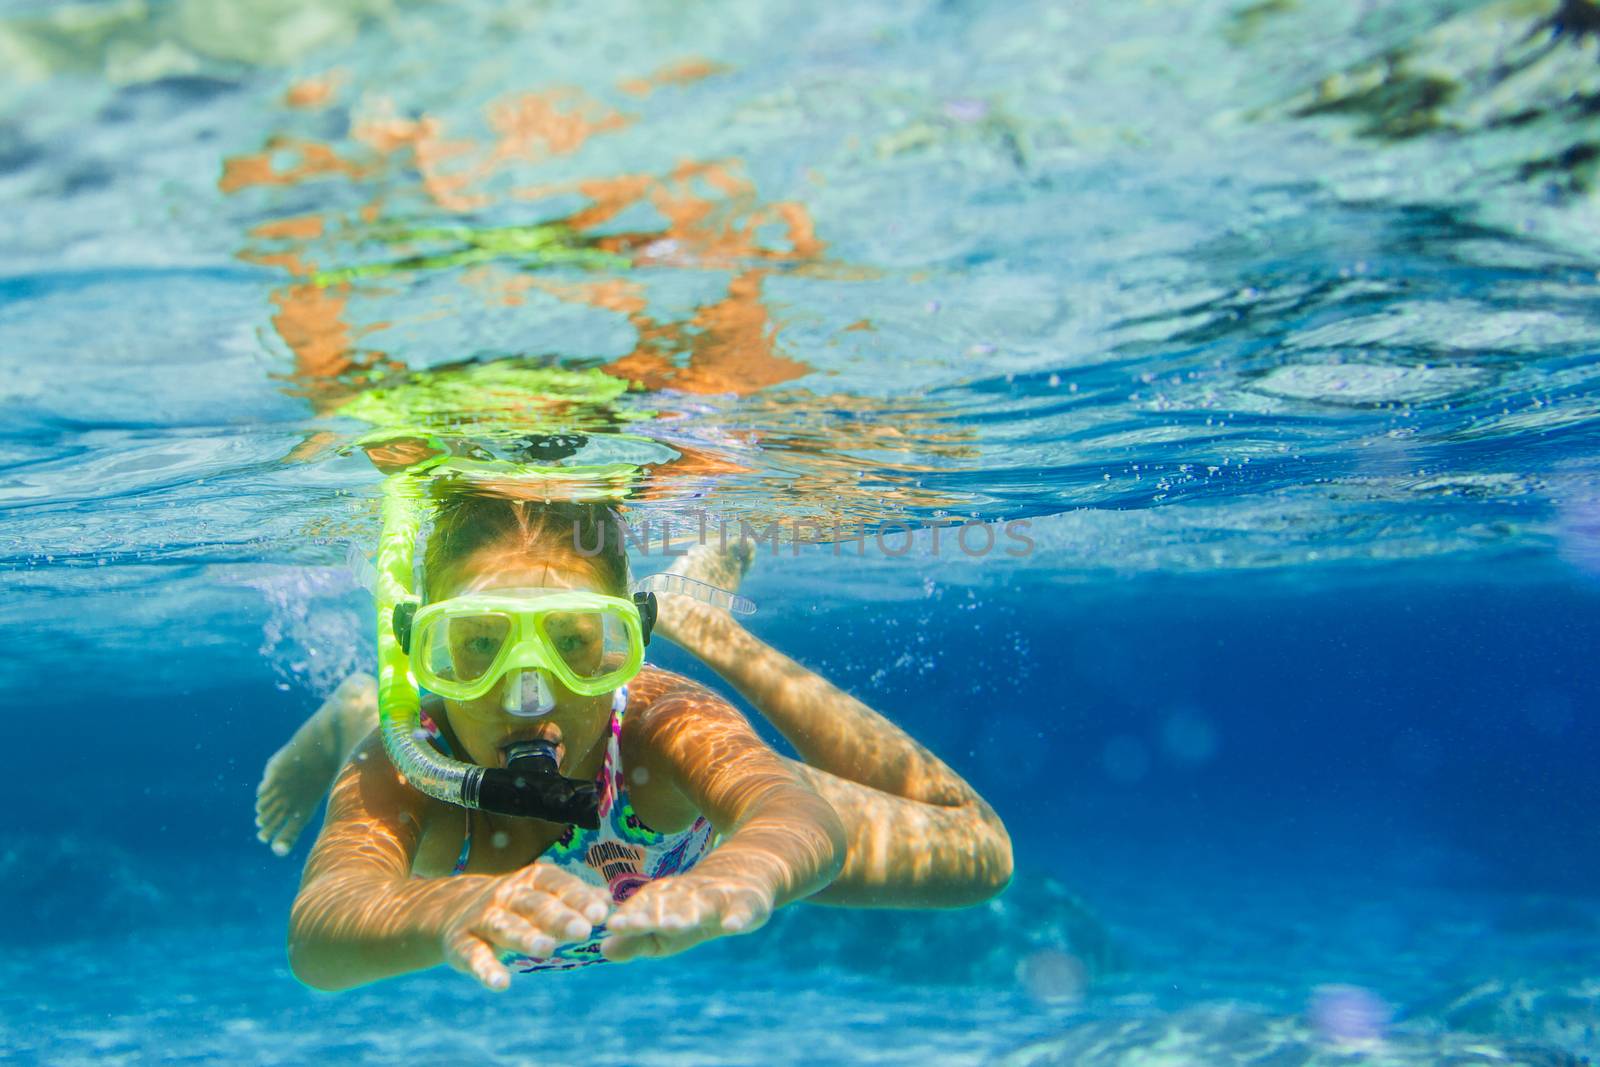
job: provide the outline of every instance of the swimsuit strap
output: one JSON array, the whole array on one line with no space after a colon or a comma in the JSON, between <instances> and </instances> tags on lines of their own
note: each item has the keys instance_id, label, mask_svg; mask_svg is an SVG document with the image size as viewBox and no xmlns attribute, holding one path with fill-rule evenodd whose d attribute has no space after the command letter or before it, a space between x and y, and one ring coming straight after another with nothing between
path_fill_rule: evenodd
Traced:
<instances>
[{"instance_id":1,"label":"swimsuit strap","mask_svg":"<svg viewBox=\"0 0 1600 1067\"><path fill-rule=\"evenodd\" d=\"M626 711L628 699L628 691L625 685L614 691L605 765L607 772L611 772L621 767L619 744L623 718Z\"/></svg>"},{"instance_id":2,"label":"swimsuit strap","mask_svg":"<svg viewBox=\"0 0 1600 1067\"><path fill-rule=\"evenodd\" d=\"M625 789L620 752L620 736L628 698L627 687L623 686L614 692L612 712L603 767L598 780L600 800L599 811L601 825L599 832L604 837L609 826L609 814Z\"/></svg>"},{"instance_id":3,"label":"swimsuit strap","mask_svg":"<svg viewBox=\"0 0 1600 1067\"><path fill-rule=\"evenodd\" d=\"M465 827L463 840L461 848L451 873L453 877L464 873L469 861L472 844L472 809L465 809Z\"/></svg>"}]
</instances>

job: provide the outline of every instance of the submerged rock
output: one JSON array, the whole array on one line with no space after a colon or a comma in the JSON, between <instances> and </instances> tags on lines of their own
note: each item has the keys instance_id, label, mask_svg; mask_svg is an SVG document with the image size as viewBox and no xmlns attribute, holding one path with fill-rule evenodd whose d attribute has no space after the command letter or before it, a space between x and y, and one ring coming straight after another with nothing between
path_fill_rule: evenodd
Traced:
<instances>
[{"instance_id":1,"label":"submerged rock","mask_svg":"<svg viewBox=\"0 0 1600 1067\"><path fill-rule=\"evenodd\" d=\"M1581 1067L1588 1061L1558 1049L1476 1034L1423 1032L1407 1029L1392 1031L1379 1038L1342 1042L1329 1041L1299 1017L1273 1016L1226 1004L1198 1007L1169 1015L1083 1023L1058 1036L1025 1046L997 1060L997 1067L1264 1067L1475 1067Z\"/></svg>"}]
</instances>

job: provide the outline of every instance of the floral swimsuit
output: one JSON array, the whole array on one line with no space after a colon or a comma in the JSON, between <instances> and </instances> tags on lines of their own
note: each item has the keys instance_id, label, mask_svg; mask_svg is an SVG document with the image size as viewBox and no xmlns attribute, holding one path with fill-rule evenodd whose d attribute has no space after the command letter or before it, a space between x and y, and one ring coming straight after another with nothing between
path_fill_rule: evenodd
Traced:
<instances>
[{"instance_id":1,"label":"floral swimsuit","mask_svg":"<svg viewBox=\"0 0 1600 1067\"><path fill-rule=\"evenodd\" d=\"M627 703L627 687L615 691L605 761L598 777L600 827L593 831L572 826L540 858L567 870L588 883L609 889L614 901L620 904L650 880L689 870L713 848L715 835L709 821L699 816L687 830L667 835L650 829L638 818L629 800L618 744ZM502 955L502 962L522 972L572 969L606 961L599 948L607 929L600 923L585 941L559 945L550 957L538 958L517 954ZM434 722L424 713L421 724L430 741L448 756L450 746ZM472 822L469 810L464 840L453 874L465 871L472 847Z\"/></svg>"}]
</instances>

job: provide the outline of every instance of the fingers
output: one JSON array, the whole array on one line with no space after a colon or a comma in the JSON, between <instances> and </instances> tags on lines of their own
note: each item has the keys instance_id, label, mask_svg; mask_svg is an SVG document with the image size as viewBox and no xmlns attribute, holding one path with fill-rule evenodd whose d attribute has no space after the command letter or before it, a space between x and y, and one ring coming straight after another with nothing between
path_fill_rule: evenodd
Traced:
<instances>
[{"instance_id":1,"label":"fingers","mask_svg":"<svg viewBox=\"0 0 1600 1067\"><path fill-rule=\"evenodd\" d=\"M592 925L586 918L559 899L546 892L525 888L506 901L506 906L538 929L567 942L584 940L590 936Z\"/></svg>"},{"instance_id":2,"label":"fingers","mask_svg":"<svg viewBox=\"0 0 1600 1067\"><path fill-rule=\"evenodd\" d=\"M628 962L635 959L646 958L657 958L673 954L663 937L653 932L639 935L622 937L620 936L607 938L601 945L603 957L613 962ZM692 947L684 944L683 948Z\"/></svg>"},{"instance_id":3,"label":"fingers","mask_svg":"<svg viewBox=\"0 0 1600 1067\"><path fill-rule=\"evenodd\" d=\"M475 925L474 932L502 948L538 957L549 957L558 944L583 941L591 936L595 922L605 919L609 909L609 896L601 890L549 864L534 864L505 879L483 919Z\"/></svg>"},{"instance_id":4,"label":"fingers","mask_svg":"<svg viewBox=\"0 0 1600 1067\"><path fill-rule=\"evenodd\" d=\"M720 929L714 917L695 923L668 918L659 929L643 928L637 925L628 933L609 936L601 945L602 955L615 962L624 962L635 959L668 957L685 951L707 941L731 932Z\"/></svg>"},{"instance_id":5,"label":"fingers","mask_svg":"<svg viewBox=\"0 0 1600 1067\"><path fill-rule=\"evenodd\" d=\"M611 910L609 893L547 863L535 863L514 873L494 878L443 933L445 961L494 990L508 988L511 973L500 957L520 954L540 959L552 957L560 944L584 941L592 936L594 923L604 920Z\"/></svg>"},{"instance_id":6,"label":"fingers","mask_svg":"<svg viewBox=\"0 0 1600 1067\"><path fill-rule=\"evenodd\" d=\"M729 932L742 932L763 925L770 913L770 901L759 891L751 887L696 882L690 878L663 879L647 887L619 908L608 923L608 930L637 932L652 928L670 932L708 924Z\"/></svg>"},{"instance_id":7,"label":"fingers","mask_svg":"<svg viewBox=\"0 0 1600 1067\"><path fill-rule=\"evenodd\" d=\"M592 931L589 924L552 897L532 900L531 890L528 897L521 897L505 906L493 906L455 940L448 954L449 961L459 969L471 974L490 989L504 989L509 982L510 971L499 961L502 954L521 954L540 959L551 957L560 943L586 939Z\"/></svg>"},{"instance_id":8,"label":"fingers","mask_svg":"<svg viewBox=\"0 0 1600 1067\"><path fill-rule=\"evenodd\" d=\"M708 904L699 893L676 891L680 888L664 880L639 891L616 911L608 923L608 931L637 933L651 931L675 932L684 930L702 923L709 909Z\"/></svg>"},{"instance_id":9,"label":"fingers","mask_svg":"<svg viewBox=\"0 0 1600 1067\"><path fill-rule=\"evenodd\" d=\"M558 943L558 939L522 915L503 907L494 906L479 916L469 928L447 938L445 958L451 966L475 978L488 989L499 991L509 987L510 971L499 959L504 954L521 954L537 958L546 958L553 954Z\"/></svg>"},{"instance_id":10,"label":"fingers","mask_svg":"<svg viewBox=\"0 0 1600 1067\"><path fill-rule=\"evenodd\" d=\"M602 954L615 961L673 955L712 938L749 932L764 924L771 911L771 901L755 887L696 879L691 875L659 880L642 889L616 911L606 925L609 936L602 945Z\"/></svg>"},{"instance_id":11,"label":"fingers","mask_svg":"<svg viewBox=\"0 0 1600 1067\"><path fill-rule=\"evenodd\" d=\"M486 940L500 950L523 954L538 958L549 957L555 950L559 939L549 929L512 911L501 910L490 914L479 928Z\"/></svg>"},{"instance_id":12,"label":"fingers","mask_svg":"<svg viewBox=\"0 0 1600 1067\"><path fill-rule=\"evenodd\" d=\"M524 889L531 889L551 896L592 924L603 922L612 910L612 897L606 889L592 885L552 864L540 861L524 868L514 876L514 884Z\"/></svg>"},{"instance_id":13,"label":"fingers","mask_svg":"<svg viewBox=\"0 0 1600 1067\"><path fill-rule=\"evenodd\" d=\"M457 969L475 978L488 989L501 992L510 986L510 970L499 962L495 952L489 944L480 938L468 935L460 938L447 954L447 962Z\"/></svg>"},{"instance_id":14,"label":"fingers","mask_svg":"<svg viewBox=\"0 0 1600 1067\"><path fill-rule=\"evenodd\" d=\"M661 888L647 895L643 890L628 901L607 924L608 937L602 944L602 954L617 963L642 958L660 958L677 954L717 935L714 908L695 891L681 891L667 883L657 883Z\"/></svg>"},{"instance_id":15,"label":"fingers","mask_svg":"<svg viewBox=\"0 0 1600 1067\"><path fill-rule=\"evenodd\" d=\"M552 887L552 892L566 907L579 914L592 925L604 921L612 910L612 900L609 892L584 882L575 877L568 876L568 880L558 888Z\"/></svg>"}]
</instances>

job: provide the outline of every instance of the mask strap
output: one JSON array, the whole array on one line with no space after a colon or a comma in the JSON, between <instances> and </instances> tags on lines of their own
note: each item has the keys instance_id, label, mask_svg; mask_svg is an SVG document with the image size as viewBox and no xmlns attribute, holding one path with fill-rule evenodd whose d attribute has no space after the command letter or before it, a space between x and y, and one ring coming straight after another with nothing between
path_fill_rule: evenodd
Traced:
<instances>
[{"instance_id":1,"label":"mask strap","mask_svg":"<svg viewBox=\"0 0 1600 1067\"><path fill-rule=\"evenodd\" d=\"M647 576L632 583L630 590L635 593L650 592L687 595L703 602L738 615L753 615L757 610L755 602L749 598L720 588L705 582L675 573L661 572Z\"/></svg>"}]
</instances>

